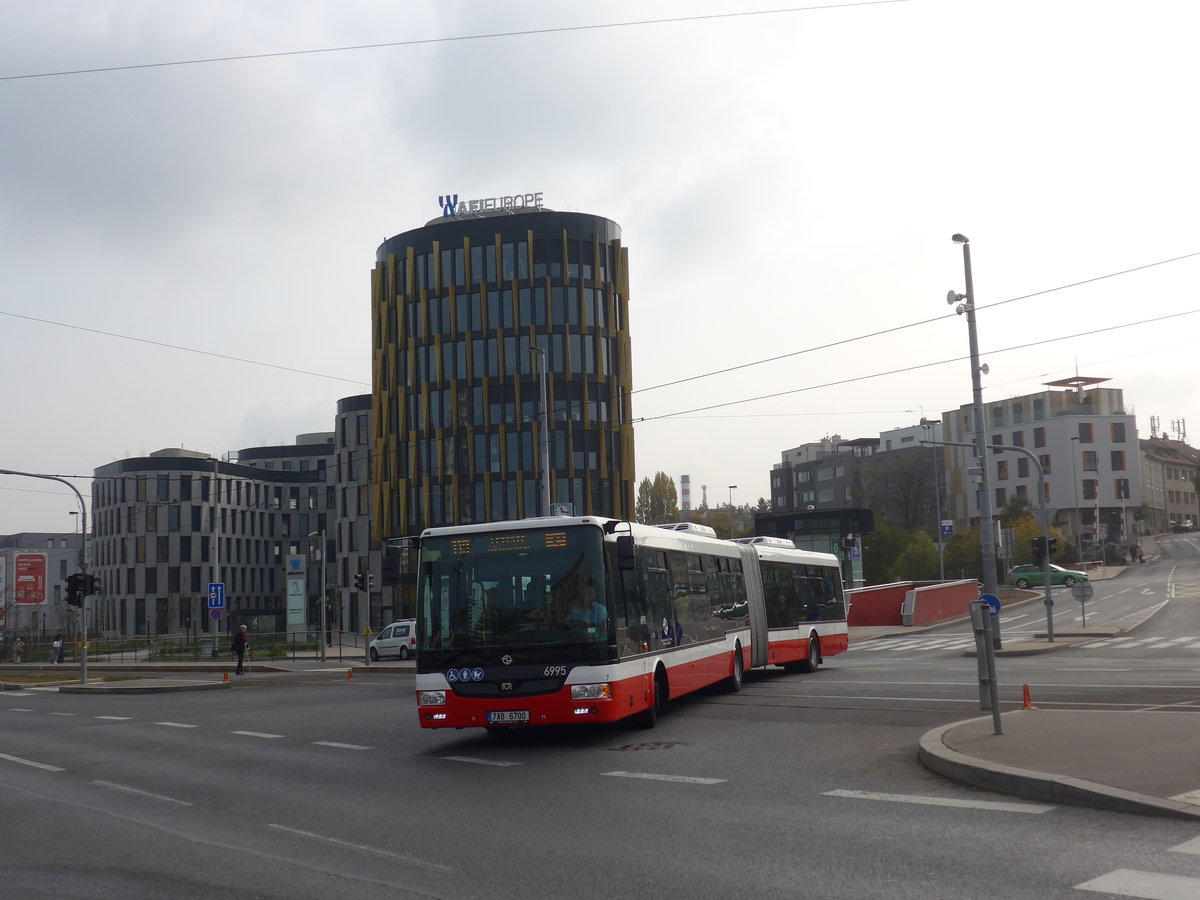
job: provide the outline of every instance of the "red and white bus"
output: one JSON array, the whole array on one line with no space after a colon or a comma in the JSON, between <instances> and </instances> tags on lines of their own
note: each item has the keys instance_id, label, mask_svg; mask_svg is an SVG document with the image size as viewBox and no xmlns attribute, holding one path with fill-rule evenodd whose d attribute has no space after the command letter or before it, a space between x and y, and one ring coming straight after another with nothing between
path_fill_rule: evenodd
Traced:
<instances>
[{"instance_id":1,"label":"red and white bus","mask_svg":"<svg viewBox=\"0 0 1200 900\"><path fill-rule=\"evenodd\" d=\"M485 727L494 730L526 725L613 721L634 716L638 725L652 727L668 700L721 681L736 692L747 668L774 665L797 671L815 671L821 660L847 649L847 627L839 563L835 556L764 543L736 543L699 534L597 517L551 517L430 529L421 534L418 591L416 690L420 725L429 728Z\"/></svg>"}]
</instances>

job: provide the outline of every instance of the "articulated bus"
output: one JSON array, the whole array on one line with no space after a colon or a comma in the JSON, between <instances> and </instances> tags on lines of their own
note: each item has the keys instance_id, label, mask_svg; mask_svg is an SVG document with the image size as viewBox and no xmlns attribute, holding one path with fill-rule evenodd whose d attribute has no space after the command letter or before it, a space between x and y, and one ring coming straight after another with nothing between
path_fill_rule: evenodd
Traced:
<instances>
[{"instance_id":1,"label":"articulated bus","mask_svg":"<svg viewBox=\"0 0 1200 900\"><path fill-rule=\"evenodd\" d=\"M790 671L814 672L823 659L847 649L846 613L838 560L835 556L772 545L737 543L703 535L592 516L556 517L428 529L421 535L417 590L417 697L420 725L427 728L485 727L494 733L514 726L613 721L633 717L636 725L652 728L668 700L719 682L736 692L747 668L776 665Z\"/></svg>"}]
</instances>

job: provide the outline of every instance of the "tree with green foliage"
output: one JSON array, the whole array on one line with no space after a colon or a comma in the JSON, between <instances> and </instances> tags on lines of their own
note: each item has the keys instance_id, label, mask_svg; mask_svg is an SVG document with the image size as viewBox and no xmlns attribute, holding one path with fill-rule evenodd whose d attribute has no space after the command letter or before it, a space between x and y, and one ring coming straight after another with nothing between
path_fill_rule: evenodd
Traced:
<instances>
[{"instance_id":1,"label":"tree with green foliage","mask_svg":"<svg viewBox=\"0 0 1200 900\"><path fill-rule=\"evenodd\" d=\"M1012 522L1033 516L1033 507L1028 497L1014 494L1010 497L998 516L1003 527L1012 527Z\"/></svg>"},{"instance_id":2,"label":"tree with green foliage","mask_svg":"<svg viewBox=\"0 0 1200 900\"><path fill-rule=\"evenodd\" d=\"M972 528L956 533L947 541L944 556L944 565L947 579L982 579L982 566L980 536L977 529Z\"/></svg>"},{"instance_id":3,"label":"tree with green foliage","mask_svg":"<svg viewBox=\"0 0 1200 900\"><path fill-rule=\"evenodd\" d=\"M646 477L639 483L638 494L635 509L637 521L648 524L663 524L679 521L678 496L674 481L666 473L659 471L652 480Z\"/></svg>"},{"instance_id":4,"label":"tree with green foliage","mask_svg":"<svg viewBox=\"0 0 1200 900\"><path fill-rule=\"evenodd\" d=\"M913 533L913 538L895 560L893 564L891 581L933 581L939 579L939 563L938 552L933 540L926 531L921 530Z\"/></svg>"},{"instance_id":5,"label":"tree with green foliage","mask_svg":"<svg viewBox=\"0 0 1200 900\"><path fill-rule=\"evenodd\" d=\"M894 580L893 573L895 560L900 556L914 538L914 533L893 527L884 518L876 518L874 533L863 536L863 576L866 584L885 584Z\"/></svg>"}]
</instances>

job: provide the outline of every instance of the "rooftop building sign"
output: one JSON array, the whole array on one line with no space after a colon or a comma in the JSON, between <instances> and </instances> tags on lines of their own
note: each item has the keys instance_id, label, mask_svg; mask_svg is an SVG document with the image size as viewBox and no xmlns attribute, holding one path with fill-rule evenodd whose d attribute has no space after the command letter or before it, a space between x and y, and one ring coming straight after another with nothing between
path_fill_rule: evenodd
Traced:
<instances>
[{"instance_id":1,"label":"rooftop building sign","mask_svg":"<svg viewBox=\"0 0 1200 900\"><path fill-rule=\"evenodd\" d=\"M543 204L543 192L538 192L459 201L458 194L439 195L438 201L443 211L443 217L454 217L499 210L530 208L541 208Z\"/></svg>"}]
</instances>

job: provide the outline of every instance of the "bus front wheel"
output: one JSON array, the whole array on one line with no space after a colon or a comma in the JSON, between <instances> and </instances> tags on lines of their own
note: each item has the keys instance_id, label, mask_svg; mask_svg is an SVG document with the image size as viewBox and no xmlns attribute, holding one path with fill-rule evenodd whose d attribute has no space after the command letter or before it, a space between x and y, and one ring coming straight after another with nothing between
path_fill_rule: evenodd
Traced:
<instances>
[{"instance_id":1,"label":"bus front wheel","mask_svg":"<svg viewBox=\"0 0 1200 900\"><path fill-rule=\"evenodd\" d=\"M651 697L649 706L634 717L634 724L640 729L651 729L655 727L658 717L665 708L668 695L667 680L664 672L660 667L655 674Z\"/></svg>"}]
</instances>

